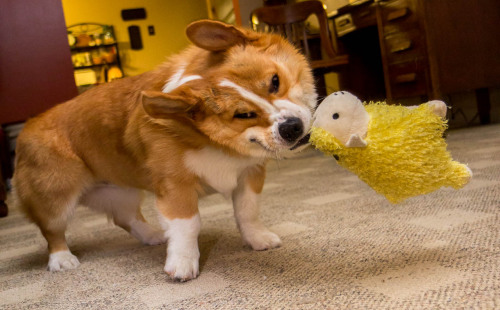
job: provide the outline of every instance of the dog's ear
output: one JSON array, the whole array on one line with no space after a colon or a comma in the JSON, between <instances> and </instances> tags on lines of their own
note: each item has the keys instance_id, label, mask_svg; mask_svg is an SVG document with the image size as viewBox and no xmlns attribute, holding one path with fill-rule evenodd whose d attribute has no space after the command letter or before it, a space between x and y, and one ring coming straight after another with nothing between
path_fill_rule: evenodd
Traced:
<instances>
[{"instance_id":1,"label":"dog's ear","mask_svg":"<svg viewBox=\"0 0 500 310\"><path fill-rule=\"evenodd\" d=\"M191 42L201 48L214 52L226 50L231 47L238 44L242 44L252 39L243 31L231 25L222 22L211 20L199 20L201 21L196 21L188 25L186 29L186 33Z\"/></svg>"},{"instance_id":2,"label":"dog's ear","mask_svg":"<svg viewBox=\"0 0 500 310\"><path fill-rule=\"evenodd\" d=\"M142 91L142 104L147 114L154 118L168 118L174 115L184 114L192 110L197 104L200 101L198 97L189 92L183 92L171 94L158 91L151 91Z\"/></svg>"}]
</instances>

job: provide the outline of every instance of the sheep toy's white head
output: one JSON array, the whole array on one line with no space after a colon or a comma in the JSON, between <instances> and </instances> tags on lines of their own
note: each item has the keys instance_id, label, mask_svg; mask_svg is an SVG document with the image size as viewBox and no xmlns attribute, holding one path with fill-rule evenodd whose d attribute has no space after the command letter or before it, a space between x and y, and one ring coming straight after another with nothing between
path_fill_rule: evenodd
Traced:
<instances>
[{"instance_id":1,"label":"sheep toy's white head","mask_svg":"<svg viewBox=\"0 0 500 310\"><path fill-rule=\"evenodd\" d=\"M363 104L357 97L346 91L342 91L333 93L323 100L317 109L314 116L315 120L312 127L322 128L328 132L342 143L345 147L365 147L367 144L365 140L367 133L370 117Z\"/></svg>"}]
</instances>

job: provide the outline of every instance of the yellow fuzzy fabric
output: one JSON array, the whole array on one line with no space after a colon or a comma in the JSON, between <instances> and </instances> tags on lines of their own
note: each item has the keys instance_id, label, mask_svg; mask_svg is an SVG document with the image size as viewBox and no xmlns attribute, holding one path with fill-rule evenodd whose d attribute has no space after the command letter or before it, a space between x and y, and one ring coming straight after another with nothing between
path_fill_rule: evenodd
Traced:
<instances>
[{"instance_id":1,"label":"yellow fuzzy fabric","mask_svg":"<svg viewBox=\"0 0 500 310\"><path fill-rule=\"evenodd\" d=\"M446 143L442 135L447 126L446 121L432 112L427 104L423 104L411 110L403 106L388 105L384 103L371 103L364 106L371 117L366 138L367 147L361 148L357 147L351 148L344 147L336 138L322 128L312 128L310 141L315 147L326 154L338 158L338 163L354 173L376 191L384 196L394 204L416 195L426 194L445 186L449 186L458 189L464 187L472 176L466 165L453 161L450 154L446 149Z\"/></svg>"}]
</instances>

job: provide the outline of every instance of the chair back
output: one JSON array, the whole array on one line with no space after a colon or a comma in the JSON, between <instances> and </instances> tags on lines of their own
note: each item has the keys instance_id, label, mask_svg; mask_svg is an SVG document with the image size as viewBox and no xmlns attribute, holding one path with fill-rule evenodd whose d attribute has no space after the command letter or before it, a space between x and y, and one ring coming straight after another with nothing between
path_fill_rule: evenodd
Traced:
<instances>
[{"instance_id":1,"label":"chair back","mask_svg":"<svg viewBox=\"0 0 500 310\"><path fill-rule=\"evenodd\" d=\"M284 5L268 6L257 8L251 14L251 22L253 29L259 31L272 32L280 34L302 51L311 60L311 55L308 40L309 38L305 24L306 20L313 14L318 18L319 25L321 45L328 58L334 58L338 55L336 51L337 47L336 40L332 40L329 29L327 16L321 1L304 1L296 3Z\"/></svg>"}]
</instances>

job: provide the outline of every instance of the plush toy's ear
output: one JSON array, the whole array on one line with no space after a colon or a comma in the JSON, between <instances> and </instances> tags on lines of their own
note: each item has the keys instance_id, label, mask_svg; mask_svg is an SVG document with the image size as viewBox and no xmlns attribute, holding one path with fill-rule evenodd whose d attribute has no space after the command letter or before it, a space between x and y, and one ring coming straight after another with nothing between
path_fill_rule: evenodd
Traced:
<instances>
[{"instance_id":1,"label":"plush toy's ear","mask_svg":"<svg viewBox=\"0 0 500 310\"><path fill-rule=\"evenodd\" d=\"M154 118L167 118L171 117L175 114L183 114L193 109L200 100L196 96L191 93L182 93L168 94L157 91L142 91L142 104L147 114Z\"/></svg>"},{"instance_id":2,"label":"plush toy's ear","mask_svg":"<svg viewBox=\"0 0 500 310\"><path fill-rule=\"evenodd\" d=\"M211 51L222 51L238 44L242 44L249 39L245 34L245 33L233 26L222 22L211 20L199 20L201 21L196 21L188 25L186 29L186 33L190 41L199 47Z\"/></svg>"},{"instance_id":3,"label":"plush toy's ear","mask_svg":"<svg viewBox=\"0 0 500 310\"><path fill-rule=\"evenodd\" d=\"M357 134L352 134L347 142L345 146L348 147L366 147L368 143Z\"/></svg>"}]
</instances>

